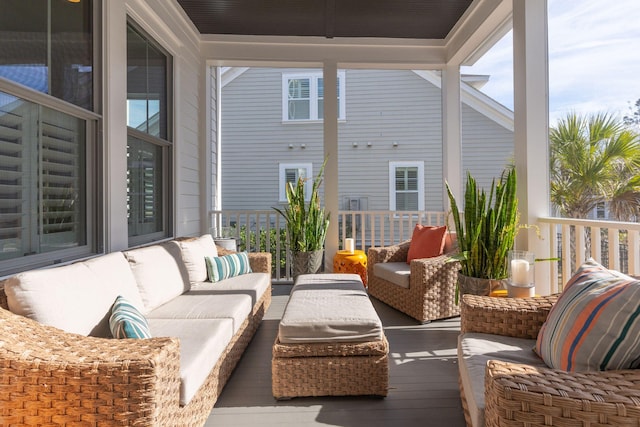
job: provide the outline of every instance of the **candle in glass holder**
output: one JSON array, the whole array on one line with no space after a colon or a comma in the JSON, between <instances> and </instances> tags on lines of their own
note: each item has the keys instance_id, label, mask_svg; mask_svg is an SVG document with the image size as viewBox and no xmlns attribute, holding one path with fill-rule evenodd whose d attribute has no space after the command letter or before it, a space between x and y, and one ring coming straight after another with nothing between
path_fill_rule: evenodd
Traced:
<instances>
[{"instance_id":1,"label":"candle in glass holder","mask_svg":"<svg viewBox=\"0 0 640 427\"><path fill-rule=\"evenodd\" d=\"M515 285L525 286L530 284L530 280L529 273L530 266L528 261L524 259L512 259L511 262L511 273L512 283Z\"/></svg>"},{"instance_id":2,"label":"candle in glass holder","mask_svg":"<svg viewBox=\"0 0 640 427\"><path fill-rule=\"evenodd\" d=\"M352 253L354 252L355 244L355 242L353 238L346 238L344 242L344 250L349 252Z\"/></svg>"}]
</instances>

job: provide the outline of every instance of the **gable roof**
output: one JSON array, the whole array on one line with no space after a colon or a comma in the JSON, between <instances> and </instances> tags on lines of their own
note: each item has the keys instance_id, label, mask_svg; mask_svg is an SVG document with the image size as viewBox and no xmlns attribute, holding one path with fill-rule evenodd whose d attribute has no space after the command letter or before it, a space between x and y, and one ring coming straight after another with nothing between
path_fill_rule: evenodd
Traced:
<instances>
[{"instance_id":1,"label":"gable roof","mask_svg":"<svg viewBox=\"0 0 640 427\"><path fill-rule=\"evenodd\" d=\"M477 89L487 82L490 77L482 75L463 75L461 78L461 101L467 105L508 130L514 131L514 122L513 111L509 109L484 93ZM221 74L222 81L221 86L223 88L250 69L250 67L223 67ZM412 72L439 88L441 88L442 82L441 76L436 72L423 70L412 70Z\"/></svg>"}]
</instances>

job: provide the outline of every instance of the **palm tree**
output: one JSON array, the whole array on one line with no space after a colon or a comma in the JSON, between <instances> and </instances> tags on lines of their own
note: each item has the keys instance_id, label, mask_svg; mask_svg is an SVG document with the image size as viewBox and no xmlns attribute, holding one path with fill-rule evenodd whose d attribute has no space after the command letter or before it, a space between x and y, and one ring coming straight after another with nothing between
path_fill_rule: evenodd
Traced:
<instances>
[{"instance_id":1,"label":"palm tree","mask_svg":"<svg viewBox=\"0 0 640 427\"><path fill-rule=\"evenodd\" d=\"M550 130L550 148L551 200L562 216L574 218L585 218L599 203L608 202L611 216L618 220L631 220L637 218L640 208L640 141L638 135L628 128L620 121L608 114L596 114L585 117L570 112L566 117L560 120L557 125Z\"/></svg>"}]
</instances>

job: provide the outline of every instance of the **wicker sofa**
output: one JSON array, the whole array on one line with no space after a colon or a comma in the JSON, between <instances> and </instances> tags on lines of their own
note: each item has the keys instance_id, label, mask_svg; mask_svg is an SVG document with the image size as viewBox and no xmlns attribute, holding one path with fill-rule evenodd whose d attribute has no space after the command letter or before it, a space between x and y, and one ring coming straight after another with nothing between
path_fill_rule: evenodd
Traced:
<instances>
[{"instance_id":1,"label":"wicker sofa","mask_svg":"<svg viewBox=\"0 0 640 427\"><path fill-rule=\"evenodd\" d=\"M558 296L519 299L464 295L461 302L461 332L458 351L461 396L467 425L471 427L488 426L640 426L640 370L569 372L547 368L533 352L537 335Z\"/></svg>"},{"instance_id":2,"label":"wicker sofa","mask_svg":"<svg viewBox=\"0 0 640 427\"><path fill-rule=\"evenodd\" d=\"M192 262L204 253L211 255L215 247L209 235L200 238L175 241L124 252L116 252L66 266L21 273L4 281L0 287L0 425L69 425L202 426L230 375L258 327L271 300L271 254L249 254L252 273L225 279L217 283L193 281L202 278L203 264ZM113 298L123 294L142 305L141 310L147 316L153 339L112 339L104 330ZM17 299L17 289L26 292L32 303L32 313L13 314L26 308ZM178 295L169 296L163 282L174 290L184 290ZM85 334L87 317L95 324ZM31 318L47 320L48 325ZM75 291L77 297L65 293Z\"/></svg>"},{"instance_id":3,"label":"wicker sofa","mask_svg":"<svg viewBox=\"0 0 640 427\"><path fill-rule=\"evenodd\" d=\"M461 267L458 261L450 261L450 254L453 250L453 242L449 239L445 248L445 254L437 257L416 259L412 260L410 264L406 264L410 241L386 247L376 247L368 249L368 286L369 294L379 300L423 323L438 319L453 317L459 315L459 308L455 301L455 291L458 271Z\"/></svg>"}]
</instances>

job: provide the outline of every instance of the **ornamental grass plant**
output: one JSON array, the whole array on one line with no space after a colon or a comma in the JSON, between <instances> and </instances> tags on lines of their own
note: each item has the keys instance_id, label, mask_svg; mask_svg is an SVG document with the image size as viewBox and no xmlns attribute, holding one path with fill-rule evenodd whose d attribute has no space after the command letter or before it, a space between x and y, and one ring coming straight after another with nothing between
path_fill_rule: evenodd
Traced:
<instances>
[{"instance_id":1,"label":"ornamental grass plant","mask_svg":"<svg viewBox=\"0 0 640 427\"><path fill-rule=\"evenodd\" d=\"M290 246L292 253L317 251L323 249L329 224L330 214L325 214L325 210L320 203L319 188L323 180L323 174L326 163L325 159L318 174L314 179L309 200L305 201L305 182L311 178L300 177L294 186L291 182L287 183L286 189L287 205L284 209L274 208L285 220Z\"/></svg>"},{"instance_id":2,"label":"ornamental grass plant","mask_svg":"<svg viewBox=\"0 0 640 427\"><path fill-rule=\"evenodd\" d=\"M454 257L462 263L460 273L466 276L484 279L504 279L508 277L507 253L513 248L516 235L519 229L518 201L516 195L516 173L515 168L510 168L503 171L498 182L494 179L489 193L478 187L475 180L468 171L464 199L464 211L462 216L455 199L447 183L446 187L451 206L453 218L457 235L459 254Z\"/></svg>"}]
</instances>

